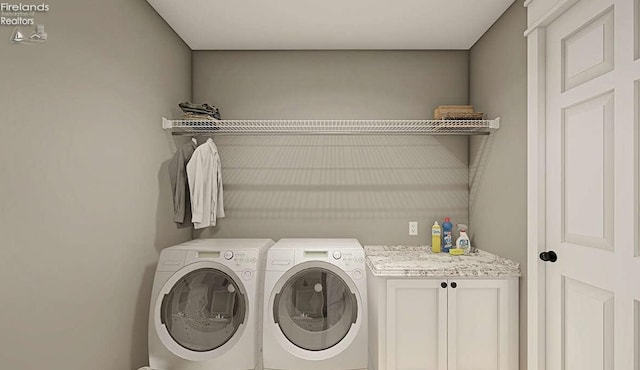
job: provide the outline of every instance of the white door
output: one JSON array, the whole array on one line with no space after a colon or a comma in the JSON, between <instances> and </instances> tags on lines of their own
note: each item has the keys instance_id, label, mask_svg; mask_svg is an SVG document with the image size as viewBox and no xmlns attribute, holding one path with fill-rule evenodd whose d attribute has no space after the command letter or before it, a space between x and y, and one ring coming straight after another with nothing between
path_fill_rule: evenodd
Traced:
<instances>
[{"instance_id":1,"label":"white door","mask_svg":"<svg viewBox=\"0 0 640 370\"><path fill-rule=\"evenodd\" d=\"M557 254L557 261L539 262L546 264L546 370L590 370L601 369L638 370L640 303L640 261L637 243L638 218L637 211L638 196L637 125L639 65L634 54L638 26L633 0L580 0L546 28L546 249ZM543 257L550 259L550 253Z\"/></svg>"},{"instance_id":2,"label":"white door","mask_svg":"<svg viewBox=\"0 0 640 370\"><path fill-rule=\"evenodd\" d=\"M387 283L387 359L386 370L447 370L447 280L415 279L389 279Z\"/></svg>"},{"instance_id":3,"label":"white door","mask_svg":"<svg viewBox=\"0 0 640 370\"><path fill-rule=\"evenodd\" d=\"M511 347L509 326L517 322L514 317L510 317L508 284L507 280L466 280L456 279L449 280L448 295L448 370L512 370L517 363L517 345ZM516 360L510 362L510 358Z\"/></svg>"}]
</instances>

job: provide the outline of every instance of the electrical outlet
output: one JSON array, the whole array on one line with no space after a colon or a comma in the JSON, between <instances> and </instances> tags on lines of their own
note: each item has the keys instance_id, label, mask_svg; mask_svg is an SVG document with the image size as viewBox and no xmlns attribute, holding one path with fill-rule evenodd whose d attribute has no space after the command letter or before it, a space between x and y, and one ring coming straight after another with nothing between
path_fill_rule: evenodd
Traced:
<instances>
[{"instance_id":1,"label":"electrical outlet","mask_svg":"<svg viewBox=\"0 0 640 370\"><path fill-rule=\"evenodd\" d=\"M410 236L414 236L418 235L418 222L416 221L410 221L409 224L409 234Z\"/></svg>"}]
</instances>

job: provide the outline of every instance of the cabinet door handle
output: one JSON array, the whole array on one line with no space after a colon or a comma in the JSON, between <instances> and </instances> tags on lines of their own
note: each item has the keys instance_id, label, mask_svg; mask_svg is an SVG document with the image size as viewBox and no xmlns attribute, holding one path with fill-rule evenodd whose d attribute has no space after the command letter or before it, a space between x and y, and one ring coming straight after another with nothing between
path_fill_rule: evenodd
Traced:
<instances>
[{"instance_id":1,"label":"cabinet door handle","mask_svg":"<svg viewBox=\"0 0 640 370\"><path fill-rule=\"evenodd\" d=\"M446 282L442 282L441 285L442 288L447 288L447 283Z\"/></svg>"},{"instance_id":2,"label":"cabinet door handle","mask_svg":"<svg viewBox=\"0 0 640 370\"><path fill-rule=\"evenodd\" d=\"M455 282L453 282L450 284L452 288L456 288L457 287L457 283Z\"/></svg>"}]
</instances>

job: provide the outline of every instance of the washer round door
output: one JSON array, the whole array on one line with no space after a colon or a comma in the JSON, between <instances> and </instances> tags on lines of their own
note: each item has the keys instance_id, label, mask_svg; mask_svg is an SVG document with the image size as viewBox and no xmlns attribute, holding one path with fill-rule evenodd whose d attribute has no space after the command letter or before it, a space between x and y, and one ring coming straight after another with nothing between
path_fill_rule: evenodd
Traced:
<instances>
[{"instance_id":1,"label":"washer round door","mask_svg":"<svg viewBox=\"0 0 640 370\"><path fill-rule=\"evenodd\" d=\"M358 301L354 293L344 279L335 272L330 270L330 265L307 267L295 273L286 280L279 291L275 296L273 303L274 320L287 340L299 348L310 351L323 351L334 347L346 337L358 319Z\"/></svg>"},{"instance_id":2,"label":"washer round door","mask_svg":"<svg viewBox=\"0 0 640 370\"><path fill-rule=\"evenodd\" d=\"M235 274L223 265L204 262L197 262L179 271L167 281L158 298L159 312L156 311L160 319L155 321L163 344L177 355L190 360L200 360L214 357L228 345L232 345L241 333L246 319L248 302L244 288Z\"/></svg>"}]
</instances>

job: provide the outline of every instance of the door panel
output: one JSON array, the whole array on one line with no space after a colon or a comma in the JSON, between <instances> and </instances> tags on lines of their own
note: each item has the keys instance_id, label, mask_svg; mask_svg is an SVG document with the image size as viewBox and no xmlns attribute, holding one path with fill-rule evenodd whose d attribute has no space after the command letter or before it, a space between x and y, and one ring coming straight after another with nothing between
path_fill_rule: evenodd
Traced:
<instances>
[{"instance_id":1,"label":"door panel","mask_svg":"<svg viewBox=\"0 0 640 370\"><path fill-rule=\"evenodd\" d=\"M562 44L563 76L563 91L570 89L605 73L613 69L614 52L613 17L613 9L607 10L607 12L588 23L563 40Z\"/></svg>"},{"instance_id":2,"label":"door panel","mask_svg":"<svg viewBox=\"0 0 640 370\"><path fill-rule=\"evenodd\" d=\"M563 159L561 177L563 181L562 235L563 241L596 248L613 249L613 127L614 123L613 110L613 91L603 96L591 99L563 110L563 122L561 142Z\"/></svg>"},{"instance_id":3,"label":"door panel","mask_svg":"<svg viewBox=\"0 0 640 370\"><path fill-rule=\"evenodd\" d=\"M447 331L447 289L441 287L441 281L437 280L412 279L392 279L387 282L387 369L406 370L447 370L446 353Z\"/></svg>"},{"instance_id":4,"label":"door panel","mask_svg":"<svg viewBox=\"0 0 640 370\"><path fill-rule=\"evenodd\" d=\"M563 278L563 308L562 317L564 365L564 370L597 370L602 369L613 370L613 339L614 328L613 293L580 282L569 278Z\"/></svg>"}]
</instances>

